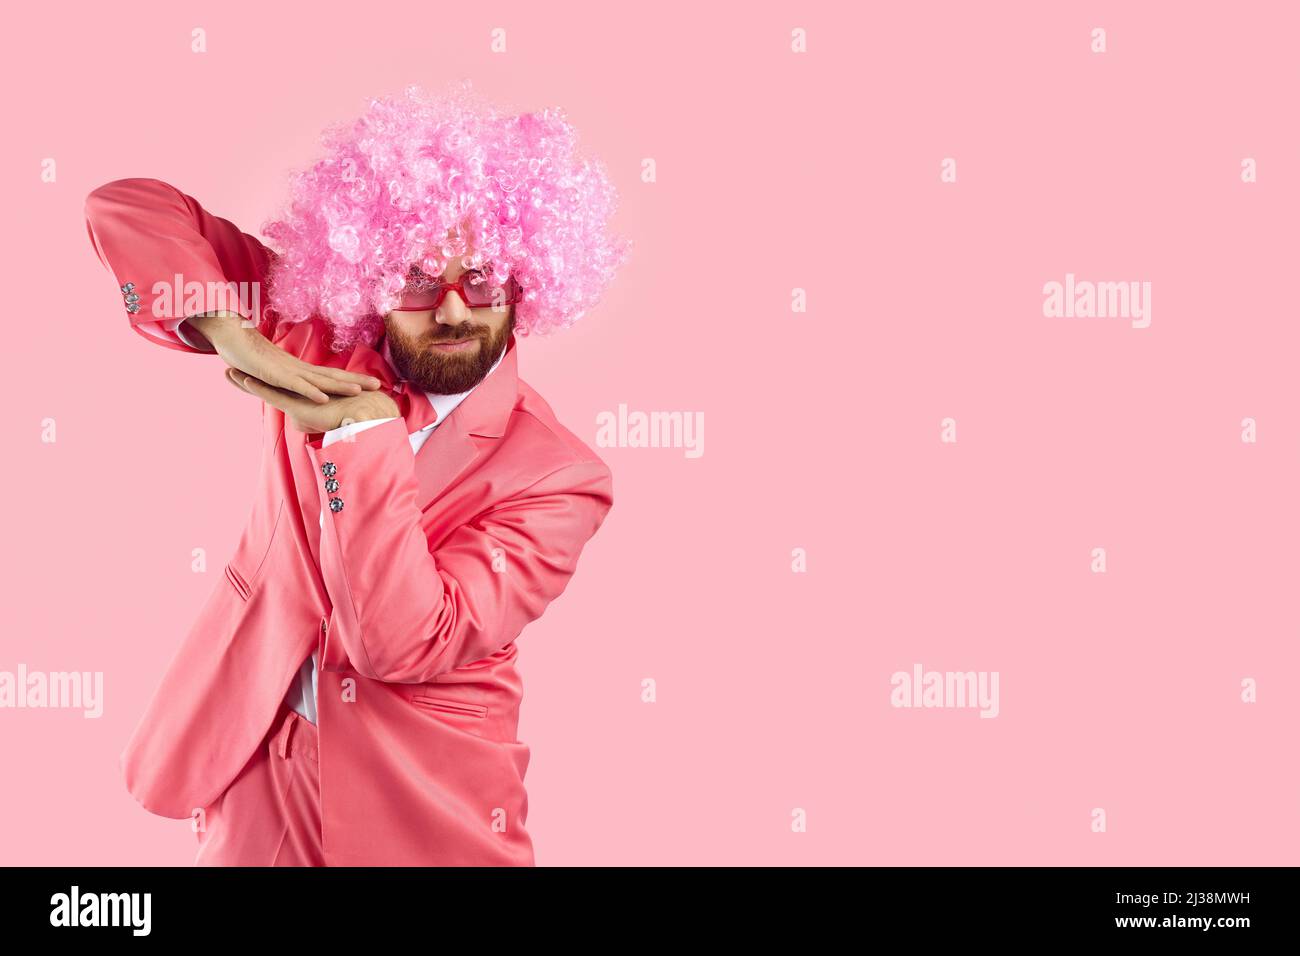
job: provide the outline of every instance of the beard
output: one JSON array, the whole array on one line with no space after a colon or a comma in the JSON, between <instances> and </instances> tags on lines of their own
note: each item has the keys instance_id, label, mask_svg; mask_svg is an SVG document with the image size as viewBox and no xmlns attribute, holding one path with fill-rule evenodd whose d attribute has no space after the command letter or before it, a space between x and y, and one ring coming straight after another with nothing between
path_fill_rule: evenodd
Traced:
<instances>
[{"instance_id":1,"label":"beard","mask_svg":"<svg viewBox=\"0 0 1300 956\"><path fill-rule=\"evenodd\" d=\"M385 321L390 352L397 370L401 376L424 391L435 394L452 395L468 391L482 381L505 350L515 323L514 308L512 304L509 320L496 334L487 326L468 321L456 326L439 326L432 332L418 338L407 336L390 322ZM432 347L435 343L457 341L472 337L479 339L479 345L467 352L443 352Z\"/></svg>"}]
</instances>

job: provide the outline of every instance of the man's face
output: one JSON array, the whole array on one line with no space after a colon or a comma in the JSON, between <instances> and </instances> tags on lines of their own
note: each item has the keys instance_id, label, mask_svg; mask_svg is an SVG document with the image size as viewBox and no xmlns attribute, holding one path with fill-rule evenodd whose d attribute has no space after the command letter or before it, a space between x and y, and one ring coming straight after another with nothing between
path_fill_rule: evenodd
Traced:
<instances>
[{"instance_id":1,"label":"man's face","mask_svg":"<svg viewBox=\"0 0 1300 956\"><path fill-rule=\"evenodd\" d=\"M515 308L512 304L497 311L491 307L469 308L456 290L448 289L436 310L390 312L384 319L389 348L398 372L422 390L436 394L457 394L468 390L481 382L504 351L514 324ZM465 273L459 256L449 262L441 277L445 281L453 281Z\"/></svg>"}]
</instances>

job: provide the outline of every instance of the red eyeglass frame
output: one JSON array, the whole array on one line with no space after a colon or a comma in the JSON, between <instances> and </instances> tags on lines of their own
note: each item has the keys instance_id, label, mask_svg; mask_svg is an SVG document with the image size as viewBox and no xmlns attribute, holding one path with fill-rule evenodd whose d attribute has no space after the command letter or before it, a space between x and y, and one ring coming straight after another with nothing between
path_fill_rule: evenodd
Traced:
<instances>
[{"instance_id":1,"label":"red eyeglass frame","mask_svg":"<svg viewBox=\"0 0 1300 956\"><path fill-rule=\"evenodd\" d=\"M449 290L454 288L470 308L493 308L493 302L476 305L469 302L465 289L466 280L473 275L483 275L483 282L491 282L489 278L476 270L466 270L458 279L450 281L439 278L435 287L430 290L413 293L422 297L433 296L432 304L424 304L417 306L397 305L391 311L427 311L436 310ZM505 286L492 288L502 288L513 291L508 293L501 305L506 306L518 304L522 300L523 290L512 274L506 281Z\"/></svg>"}]
</instances>

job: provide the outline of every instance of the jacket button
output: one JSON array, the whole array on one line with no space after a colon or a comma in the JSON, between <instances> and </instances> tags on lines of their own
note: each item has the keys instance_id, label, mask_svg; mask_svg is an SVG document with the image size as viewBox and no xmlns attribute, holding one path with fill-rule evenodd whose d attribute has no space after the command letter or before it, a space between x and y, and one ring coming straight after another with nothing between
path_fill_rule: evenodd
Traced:
<instances>
[{"instance_id":1,"label":"jacket button","mask_svg":"<svg viewBox=\"0 0 1300 956\"><path fill-rule=\"evenodd\" d=\"M331 478L335 476L337 472L336 465L332 462L325 462L322 466L322 472L327 478Z\"/></svg>"},{"instance_id":2,"label":"jacket button","mask_svg":"<svg viewBox=\"0 0 1300 956\"><path fill-rule=\"evenodd\" d=\"M332 512L337 513L343 509L344 503L342 499L338 497L331 497L329 500L329 507Z\"/></svg>"},{"instance_id":3,"label":"jacket button","mask_svg":"<svg viewBox=\"0 0 1300 956\"><path fill-rule=\"evenodd\" d=\"M338 481L333 478L328 478L325 483L325 487L326 491L332 494L338 491L339 485Z\"/></svg>"}]
</instances>

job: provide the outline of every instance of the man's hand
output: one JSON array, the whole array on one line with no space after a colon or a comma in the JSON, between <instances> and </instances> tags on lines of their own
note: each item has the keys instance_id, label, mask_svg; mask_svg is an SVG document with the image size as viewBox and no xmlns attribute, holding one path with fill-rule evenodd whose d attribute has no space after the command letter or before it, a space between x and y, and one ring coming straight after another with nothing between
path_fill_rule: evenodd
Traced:
<instances>
[{"instance_id":1,"label":"man's hand","mask_svg":"<svg viewBox=\"0 0 1300 956\"><path fill-rule=\"evenodd\" d=\"M246 326L242 317L235 313L212 313L188 318L187 323L208 339L219 355L233 370L244 373L267 385L305 398L323 406L332 401L330 395L355 396L380 388L382 382L373 376L307 363L269 341L257 328ZM237 385L242 379L230 379Z\"/></svg>"},{"instance_id":2,"label":"man's hand","mask_svg":"<svg viewBox=\"0 0 1300 956\"><path fill-rule=\"evenodd\" d=\"M383 391L365 391L355 395L331 398L324 404L319 404L288 390L274 387L259 379L229 367L224 374L231 384L281 410L298 431L306 434L326 432L347 423L400 416L401 412L396 403Z\"/></svg>"}]
</instances>

